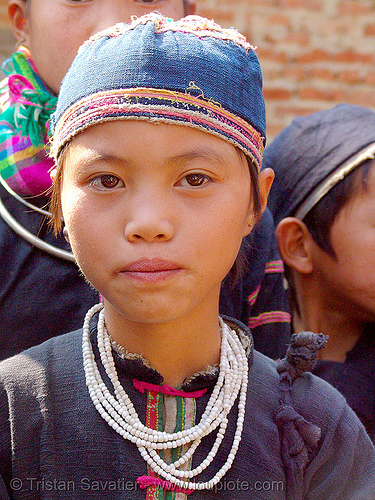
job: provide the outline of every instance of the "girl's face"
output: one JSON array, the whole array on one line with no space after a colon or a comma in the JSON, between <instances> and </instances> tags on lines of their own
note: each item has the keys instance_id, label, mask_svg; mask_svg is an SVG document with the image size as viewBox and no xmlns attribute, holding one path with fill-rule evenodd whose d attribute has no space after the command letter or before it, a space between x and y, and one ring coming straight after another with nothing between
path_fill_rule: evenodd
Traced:
<instances>
[{"instance_id":1,"label":"girl's face","mask_svg":"<svg viewBox=\"0 0 375 500\"><path fill-rule=\"evenodd\" d=\"M254 222L252 211L252 194L249 169L244 157L235 147L216 137L185 126L162 124L157 125L139 121L118 121L97 125L79 134L70 144L64 160L61 203L71 245L81 270L105 299L106 313L119 315L128 321L142 323L155 323L166 322L200 312L217 314L220 284L235 260L243 237L248 234ZM261 198L264 206L271 182L272 172L266 171L260 175Z\"/></svg>"},{"instance_id":2,"label":"girl's face","mask_svg":"<svg viewBox=\"0 0 375 500\"><path fill-rule=\"evenodd\" d=\"M82 43L95 33L119 22L128 22L133 15L140 16L156 10L167 16L177 19L183 17L185 13L182 0L27 0L10 0L8 9L16 37L29 49L39 73L47 85L57 94L62 80L76 55L78 49ZM195 12L195 0L188 2L186 13L190 14Z\"/></svg>"}]
</instances>

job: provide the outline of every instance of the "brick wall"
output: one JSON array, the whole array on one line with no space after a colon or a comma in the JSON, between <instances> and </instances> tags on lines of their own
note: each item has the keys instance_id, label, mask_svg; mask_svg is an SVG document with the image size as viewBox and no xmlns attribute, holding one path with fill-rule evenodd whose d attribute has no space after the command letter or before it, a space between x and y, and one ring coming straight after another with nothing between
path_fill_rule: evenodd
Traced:
<instances>
[{"instance_id":1,"label":"brick wall","mask_svg":"<svg viewBox=\"0 0 375 500\"><path fill-rule=\"evenodd\" d=\"M197 0L199 7L199 14L213 18L225 26L234 26L247 35L250 42L257 46L264 77L264 91L267 109L267 132L269 141L297 115L310 113L319 110L328 108L339 102L345 102L368 106L375 110L375 0ZM7 0L0 0L0 16L1 56L9 53L14 45L14 41L7 26L6 6Z\"/></svg>"}]
</instances>

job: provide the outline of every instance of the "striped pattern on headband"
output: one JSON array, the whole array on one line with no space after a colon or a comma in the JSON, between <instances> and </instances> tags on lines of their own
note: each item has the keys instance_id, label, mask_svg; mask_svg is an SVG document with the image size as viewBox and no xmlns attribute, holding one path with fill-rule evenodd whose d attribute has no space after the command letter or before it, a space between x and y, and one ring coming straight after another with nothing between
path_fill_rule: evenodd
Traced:
<instances>
[{"instance_id":1,"label":"striped pattern on headband","mask_svg":"<svg viewBox=\"0 0 375 500\"><path fill-rule=\"evenodd\" d=\"M228 111L219 104L199 96L164 89L142 88L133 89L118 89L100 92L81 99L67 109L57 123L51 142L51 154L57 162L62 147L80 132L96 124L107 121L131 119L174 124L180 124L196 128L224 139L240 149L253 160L259 172L261 165L264 145L262 135L248 122ZM192 81L189 89L197 89Z\"/></svg>"}]
</instances>

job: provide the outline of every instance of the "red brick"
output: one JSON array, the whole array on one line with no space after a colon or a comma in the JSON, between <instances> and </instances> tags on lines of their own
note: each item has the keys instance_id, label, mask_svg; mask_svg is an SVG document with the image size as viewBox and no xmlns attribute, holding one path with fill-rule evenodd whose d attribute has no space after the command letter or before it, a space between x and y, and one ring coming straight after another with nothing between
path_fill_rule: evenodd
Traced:
<instances>
[{"instance_id":1,"label":"red brick","mask_svg":"<svg viewBox=\"0 0 375 500\"><path fill-rule=\"evenodd\" d=\"M313 68L311 71L311 78L314 80L318 79L322 80L331 81L336 80L337 76L336 72L329 70L331 69L325 68Z\"/></svg>"},{"instance_id":2,"label":"red brick","mask_svg":"<svg viewBox=\"0 0 375 500\"><path fill-rule=\"evenodd\" d=\"M310 87L302 88L298 93L299 97L304 100L308 100L335 101L342 101L345 99L346 95L345 91L341 89L318 89Z\"/></svg>"},{"instance_id":3,"label":"red brick","mask_svg":"<svg viewBox=\"0 0 375 500\"><path fill-rule=\"evenodd\" d=\"M278 66L275 66L271 65L265 69L263 69L263 73L266 81L270 82L274 82L277 79L283 79L284 82L285 80L285 72L284 72L282 67Z\"/></svg>"},{"instance_id":4,"label":"red brick","mask_svg":"<svg viewBox=\"0 0 375 500\"><path fill-rule=\"evenodd\" d=\"M373 53L369 54L364 53L360 53L353 50L346 50L346 51L339 53L335 56L335 61L342 63L358 63L371 64L375 63L375 56Z\"/></svg>"},{"instance_id":5,"label":"red brick","mask_svg":"<svg viewBox=\"0 0 375 500\"><path fill-rule=\"evenodd\" d=\"M310 41L310 37L307 34L294 32L289 34L285 37L284 42L296 44L300 46L308 46Z\"/></svg>"},{"instance_id":6,"label":"red brick","mask_svg":"<svg viewBox=\"0 0 375 500\"><path fill-rule=\"evenodd\" d=\"M322 109L318 106L313 107L291 106L279 106L281 107L276 107L274 111L276 116L282 117L286 115L297 117L298 116L306 116L314 113Z\"/></svg>"},{"instance_id":7,"label":"red brick","mask_svg":"<svg viewBox=\"0 0 375 500\"><path fill-rule=\"evenodd\" d=\"M253 41L254 38L252 33L248 30L243 30L242 33L246 38L249 42L250 44L251 42L253 46L255 45Z\"/></svg>"},{"instance_id":8,"label":"red brick","mask_svg":"<svg viewBox=\"0 0 375 500\"><path fill-rule=\"evenodd\" d=\"M232 26L234 23L234 12L232 11L227 11L213 12L212 9L199 9L199 15L209 18L209 19L214 18L215 21L220 24L224 26Z\"/></svg>"},{"instance_id":9,"label":"red brick","mask_svg":"<svg viewBox=\"0 0 375 500\"><path fill-rule=\"evenodd\" d=\"M339 80L344 83L350 85L355 84L362 83L364 79L360 74L358 71L341 71L338 76Z\"/></svg>"},{"instance_id":10,"label":"red brick","mask_svg":"<svg viewBox=\"0 0 375 500\"><path fill-rule=\"evenodd\" d=\"M283 75L285 79L299 81L303 81L307 79L309 75L309 71L308 73L304 68L296 66L297 65L291 65L293 66L286 68Z\"/></svg>"},{"instance_id":11,"label":"red brick","mask_svg":"<svg viewBox=\"0 0 375 500\"><path fill-rule=\"evenodd\" d=\"M292 93L289 91L283 88L264 88L263 92L265 100L269 99L274 100L288 100L292 97Z\"/></svg>"},{"instance_id":12,"label":"red brick","mask_svg":"<svg viewBox=\"0 0 375 500\"><path fill-rule=\"evenodd\" d=\"M365 80L365 83L371 85L375 85L375 69L374 71L370 71L367 76Z\"/></svg>"},{"instance_id":13,"label":"red brick","mask_svg":"<svg viewBox=\"0 0 375 500\"><path fill-rule=\"evenodd\" d=\"M261 7L266 9L270 8L270 9L274 7L274 0L251 0L251 6L254 10L255 7ZM199 2L201 0L198 0L198 4ZM242 3L243 0L241 0Z\"/></svg>"},{"instance_id":14,"label":"red brick","mask_svg":"<svg viewBox=\"0 0 375 500\"><path fill-rule=\"evenodd\" d=\"M375 90L371 91L360 90L356 90L352 92L348 95L348 96L350 103L360 105L366 107L374 107L375 109Z\"/></svg>"},{"instance_id":15,"label":"red brick","mask_svg":"<svg viewBox=\"0 0 375 500\"><path fill-rule=\"evenodd\" d=\"M267 123L266 135L267 137L267 145L271 144L272 140L285 128L283 125L270 124L269 120Z\"/></svg>"},{"instance_id":16,"label":"red brick","mask_svg":"<svg viewBox=\"0 0 375 500\"><path fill-rule=\"evenodd\" d=\"M322 16L322 23L317 25L316 29L311 29L312 34L327 33L338 36L340 40L345 41L350 33L352 27L352 23L348 20L350 19L345 20L342 18L336 18L334 17L330 18ZM342 43L337 47L343 48Z\"/></svg>"},{"instance_id":17,"label":"red brick","mask_svg":"<svg viewBox=\"0 0 375 500\"><path fill-rule=\"evenodd\" d=\"M370 24L366 26L364 32L366 36L375 36L375 24Z\"/></svg>"},{"instance_id":18,"label":"red brick","mask_svg":"<svg viewBox=\"0 0 375 500\"><path fill-rule=\"evenodd\" d=\"M280 0L280 7L303 9L306 9L310 11L313 10L318 11L322 9L322 1L318 0Z\"/></svg>"},{"instance_id":19,"label":"red brick","mask_svg":"<svg viewBox=\"0 0 375 500\"><path fill-rule=\"evenodd\" d=\"M315 62L328 61L331 59L331 55L326 51L319 49L313 49L312 51L302 54L295 59L299 63L308 63Z\"/></svg>"},{"instance_id":20,"label":"red brick","mask_svg":"<svg viewBox=\"0 0 375 500\"><path fill-rule=\"evenodd\" d=\"M364 14L367 14L371 12L373 8L370 4L366 4L363 0L351 0L349 1L343 1L339 4L338 9L338 15L341 16L345 15L356 16Z\"/></svg>"},{"instance_id":21,"label":"red brick","mask_svg":"<svg viewBox=\"0 0 375 500\"><path fill-rule=\"evenodd\" d=\"M271 25L272 24L279 24L287 26L290 26L290 19L288 16L280 14L281 13L275 13L268 17L267 23Z\"/></svg>"},{"instance_id":22,"label":"red brick","mask_svg":"<svg viewBox=\"0 0 375 500\"><path fill-rule=\"evenodd\" d=\"M260 61L265 60L269 60L276 61L280 63L287 63L288 61L288 57L286 53L284 52L280 52L273 50L269 49L265 49L261 47L258 47L257 52Z\"/></svg>"}]
</instances>

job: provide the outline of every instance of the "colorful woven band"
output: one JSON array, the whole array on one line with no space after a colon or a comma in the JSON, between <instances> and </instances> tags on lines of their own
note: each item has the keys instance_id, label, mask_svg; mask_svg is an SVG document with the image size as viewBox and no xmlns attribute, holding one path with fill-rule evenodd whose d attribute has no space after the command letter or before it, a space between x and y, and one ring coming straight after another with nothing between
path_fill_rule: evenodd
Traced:
<instances>
[{"instance_id":1,"label":"colorful woven band","mask_svg":"<svg viewBox=\"0 0 375 500\"><path fill-rule=\"evenodd\" d=\"M263 139L259 132L246 121L223 108L219 104L205 99L203 95L196 96L189 93L189 90L198 90L192 81L186 93L161 89L146 88L122 89L103 91L83 98L68 108L57 123L52 140L51 155L57 160L63 146L80 132L93 125L107 121L131 119L132 120L143 120L190 126L223 138L240 149L253 160L254 164L260 169L263 152Z\"/></svg>"}]
</instances>

